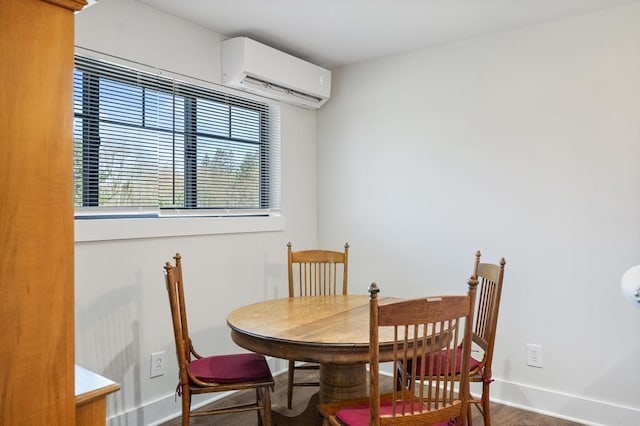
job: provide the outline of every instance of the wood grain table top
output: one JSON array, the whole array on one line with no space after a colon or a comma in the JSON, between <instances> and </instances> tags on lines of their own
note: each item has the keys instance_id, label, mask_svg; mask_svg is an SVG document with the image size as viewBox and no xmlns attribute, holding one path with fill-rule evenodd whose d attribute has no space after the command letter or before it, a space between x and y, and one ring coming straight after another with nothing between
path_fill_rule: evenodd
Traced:
<instances>
[{"instance_id":1,"label":"wood grain table top","mask_svg":"<svg viewBox=\"0 0 640 426\"><path fill-rule=\"evenodd\" d=\"M367 362L369 354L369 295L332 295L330 296L314 296L274 299L249 305L236 309L228 315L227 322L232 331L232 339L240 346L255 352L280 358L324 363L343 364ZM381 330L380 340L382 358L384 343L393 341L393 333L386 334ZM389 303L402 299L390 298L380 298L380 303Z\"/></svg>"}]
</instances>

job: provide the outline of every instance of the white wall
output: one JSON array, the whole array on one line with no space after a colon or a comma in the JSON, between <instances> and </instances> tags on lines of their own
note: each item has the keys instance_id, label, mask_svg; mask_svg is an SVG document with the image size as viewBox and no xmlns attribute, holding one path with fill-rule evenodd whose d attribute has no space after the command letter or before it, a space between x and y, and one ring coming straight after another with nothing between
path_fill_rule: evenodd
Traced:
<instances>
[{"instance_id":1,"label":"white wall","mask_svg":"<svg viewBox=\"0 0 640 426\"><path fill-rule=\"evenodd\" d=\"M106 376L120 384L121 390L108 398L108 414L111 424L149 424L180 413L180 400L174 401L177 373L174 343L162 267L177 252L182 253L191 333L198 350L203 353L226 353L243 351L231 341L225 317L232 309L252 302L286 295L286 244L289 240L301 247L313 247L317 244L316 183L316 112L283 105L281 111L282 213L284 217L284 229L271 232L232 233L105 241L87 241L87 227L92 228L91 236L101 232L88 223L76 224L75 266L76 328L76 363ZM220 84L219 58L220 35L130 0L109 0L100 2L76 16L76 45L136 62ZM166 375L149 380L150 353L166 351ZM149 229L157 229L167 223L159 218ZM285 363L275 362L274 373Z\"/></svg>"},{"instance_id":2,"label":"white wall","mask_svg":"<svg viewBox=\"0 0 640 426\"><path fill-rule=\"evenodd\" d=\"M640 425L640 375L637 370L640 312L622 298L619 281L623 272L640 259L640 3L623 7L350 66L333 70L333 97L318 113L318 232L320 245L347 239L350 243L350 290L364 294L369 281L378 281L383 293L399 296L464 292L476 249L481 249L485 261L497 262L504 255L507 265L496 347L493 398L593 424ZM544 369L525 366L525 343L543 345Z\"/></svg>"},{"instance_id":3,"label":"white wall","mask_svg":"<svg viewBox=\"0 0 640 426\"><path fill-rule=\"evenodd\" d=\"M191 331L203 352L225 353L239 350L230 340L224 317L233 307L285 294L285 243L290 240L299 246L332 246L350 241L350 289L363 294L370 280L379 281L383 291L401 296L461 292L470 273L475 250L480 248L486 261L508 260L499 328L492 395L498 399L594 424L627 425L639 423L637 356L640 351L638 312L622 299L618 281L623 271L640 259L640 59L640 9L638 4L333 70L333 97L319 112L316 137L316 113L282 105L282 203L285 219L283 231L76 243L76 362L119 382L123 389L108 399L111 424L150 424L180 411L173 399L177 369L161 266L178 250L184 257ZM221 82L218 59L220 35L129 0L104 0L76 16L76 45L216 83ZM544 345L544 369L525 367L524 354L527 341ZM167 351L167 375L149 380L149 353L162 350Z\"/></svg>"}]
</instances>

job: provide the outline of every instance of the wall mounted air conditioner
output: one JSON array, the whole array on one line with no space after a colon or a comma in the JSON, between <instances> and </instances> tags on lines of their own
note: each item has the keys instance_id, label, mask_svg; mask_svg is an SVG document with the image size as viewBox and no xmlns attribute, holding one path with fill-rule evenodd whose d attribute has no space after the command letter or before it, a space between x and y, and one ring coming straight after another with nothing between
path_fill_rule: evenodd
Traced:
<instances>
[{"instance_id":1,"label":"wall mounted air conditioner","mask_svg":"<svg viewBox=\"0 0 640 426\"><path fill-rule=\"evenodd\" d=\"M245 37L236 37L222 42L221 49L221 61L222 81L224 85L285 102L308 108L319 108L329 99L331 86L331 72L318 66Z\"/></svg>"}]
</instances>

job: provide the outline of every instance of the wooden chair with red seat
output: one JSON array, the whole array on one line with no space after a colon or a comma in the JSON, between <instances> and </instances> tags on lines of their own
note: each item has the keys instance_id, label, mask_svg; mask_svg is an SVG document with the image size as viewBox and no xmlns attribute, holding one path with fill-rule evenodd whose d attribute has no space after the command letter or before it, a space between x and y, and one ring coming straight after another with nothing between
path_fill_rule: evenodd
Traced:
<instances>
[{"instance_id":1,"label":"wooden chair with red seat","mask_svg":"<svg viewBox=\"0 0 640 426\"><path fill-rule=\"evenodd\" d=\"M289 297L341 294L347 295L348 283L348 256L349 244L345 243L344 252L315 249L311 250L293 251L290 241L287 245L288 251L288 285ZM288 371L287 406L291 410L294 386L319 386L319 381L295 382L294 377L296 370L319 370L319 364L310 363L296 364L295 360L289 360Z\"/></svg>"},{"instance_id":2,"label":"wooden chair with red seat","mask_svg":"<svg viewBox=\"0 0 640 426\"><path fill-rule=\"evenodd\" d=\"M470 365L470 381L482 383L482 392L479 399L472 399L471 402L479 408L483 416L485 426L491 426L490 405L490 385L493 380L492 375L492 364L497 325L506 260L501 258L499 264L480 263L481 253L477 250L474 270L474 275L478 281L478 287L474 325L472 336L472 357Z\"/></svg>"},{"instance_id":3,"label":"wooden chair with red seat","mask_svg":"<svg viewBox=\"0 0 640 426\"><path fill-rule=\"evenodd\" d=\"M380 305L378 301L379 288L373 282L370 287L370 358L369 397L332 403L320 404L319 409L324 418L324 425L346 426L387 425L467 425L469 386L468 376L463 376L458 383L456 370L467 369L470 357L472 316L477 282L473 277L469 281L468 295L420 298ZM390 393L380 395L379 376L379 340L381 332L390 333L394 340L392 365L420 359L422 368L430 373L426 375L413 375L402 379L410 382L409 389L394 390ZM461 345L462 352L453 350L445 351L442 347L455 348ZM394 375L398 374L398 370L394 368ZM401 380L394 376L394 382Z\"/></svg>"},{"instance_id":4,"label":"wooden chair with red seat","mask_svg":"<svg viewBox=\"0 0 640 426\"><path fill-rule=\"evenodd\" d=\"M470 401L479 409L483 416L485 426L491 426L490 405L490 384L493 380L492 375L492 363L498 316L504 275L505 259L501 258L500 264L480 263L481 253L477 250L473 274L478 281L477 299L475 303L476 308L472 336L472 355L469 365L469 370L460 370L469 372L469 379L471 383L475 382L482 383L482 392L479 399L471 398ZM406 370L411 374L412 366L411 361L407 366ZM402 387L400 383L410 384L406 381L398 383L398 388ZM471 424L471 416L469 412L469 424ZM457 350L462 351L460 346ZM402 366L398 367L402 370Z\"/></svg>"},{"instance_id":5,"label":"wooden chair with red seat","mask_svg":"<svg viewBox=\"0 0 640 426\"><path fill-rule=\"evenodd\" d=\"M215 415L245 411L256 411L259 425L271 426L272 422L271 415L271 400L270 391L274 386L274 379L264 356L253 353L247 353L211 356L202 356L196 352L189 336L183 284L182 266L180 253L175 255L175 267L168 261L164 267L171 312L179 370L178 394L182 396L182 426L188 425L190 417ZM220 408L195 411L191 411L191 396L197 394L255 389L255 402L246 404L230 405Z\"/></svg>"}]
</instances>

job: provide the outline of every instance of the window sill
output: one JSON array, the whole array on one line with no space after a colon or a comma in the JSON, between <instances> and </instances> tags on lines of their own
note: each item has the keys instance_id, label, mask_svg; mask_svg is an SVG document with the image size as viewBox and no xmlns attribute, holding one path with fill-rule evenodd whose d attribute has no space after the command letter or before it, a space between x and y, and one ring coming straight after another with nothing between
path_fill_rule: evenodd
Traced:
<instances>
[{"instance_id":1,"label":"window sill","mask_svg":"<svg viewBox=\"0 0 640 426\"><path fill-rule=\"evenodd\" d=\"M284 217L279 215L259 217L167 217L145 218L93 219L75 219L75 242L87 242L171 237L238 233L271 232L284 230Z\"/></svg>"}]
</instances>

